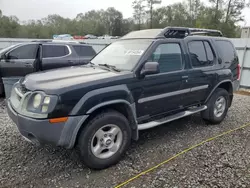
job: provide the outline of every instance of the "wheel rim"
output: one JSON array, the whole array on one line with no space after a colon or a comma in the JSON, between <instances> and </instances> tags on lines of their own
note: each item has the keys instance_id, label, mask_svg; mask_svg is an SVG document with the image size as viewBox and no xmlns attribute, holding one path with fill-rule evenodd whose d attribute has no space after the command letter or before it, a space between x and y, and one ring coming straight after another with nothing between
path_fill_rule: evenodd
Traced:
<instances>
[{"instance_id":1,"label":"wheel rim","mask_svg":"<svg viewBox=\"0 0 250 188\"><path fill-rule=\"evenodd\" d=\"M225 111L226 107L226 101L225 97L221 96L216 100L214 108L214 115L217 117L221 117Z\"/></svg>"},{"instance_id":2,"label":"wheel rim","mask_svg":"<svg viewBox=\"0 0 250 188\"><path fill-rule=\"evenodd\" d=\"M121 129L116 125L113 124L109 124L102 127L98 130L97 130L92 139L91 146L91 150L92 152L97 158L104 159L108 158L112 156L118 151L122 144L123 136Z\"/></svg>"}]
</instances>

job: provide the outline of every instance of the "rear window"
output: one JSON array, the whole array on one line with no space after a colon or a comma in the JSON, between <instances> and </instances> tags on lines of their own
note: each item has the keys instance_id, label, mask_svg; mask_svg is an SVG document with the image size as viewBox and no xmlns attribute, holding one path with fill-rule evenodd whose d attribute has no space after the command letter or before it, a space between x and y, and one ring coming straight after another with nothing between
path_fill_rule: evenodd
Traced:
<instances>
[{"instance_id":1,"label":"rear window","mask_svg":"<svg viewBox=\"0 0 250 188\"><path fill-rule=\"evenodd\" d=\"M235 60L236 56L236 53L234 48L231 42L227 41L217 40L219 41L216 41L217 46L218 46L220 57L222 59L223 63L231 63Z\"/></svg>"},{"instance_id":2,"label":"rear window","mask_svg":"<svg viewBox=\"0 0 250 188\"><path fill-rule=\"evenodd\" d=\"M69 50L67 46L61 45L43 45L43 51L42 49L43 58L47 58L60 57L65 56L69 54Z\"/></svg>"},{"instance_id":3,"label":"rear window","mask_svg":"<svg viewBox=\"0 0 250 188\"><path fill-rule=\"evenodd\" d=\"M203 67L212 66L214 61L214 55L211 48L210 44L206 41L192 41L188 43L188 46L190 54L192 65L193 67L198 68Z\"/></svg>"},{"instance_id":4,"label":"rear window","mask_svg":"<svg viewBox=\"0 0 250 188\"><path fill-rule=\"evenodd\" d=\"M74 46L73 47L75 51L76 51L77 55L82 57L85 56L90 56L92 57L96 55L96 53L92 47L90 46L76 45Z\"/></svg>"}]
</instances>

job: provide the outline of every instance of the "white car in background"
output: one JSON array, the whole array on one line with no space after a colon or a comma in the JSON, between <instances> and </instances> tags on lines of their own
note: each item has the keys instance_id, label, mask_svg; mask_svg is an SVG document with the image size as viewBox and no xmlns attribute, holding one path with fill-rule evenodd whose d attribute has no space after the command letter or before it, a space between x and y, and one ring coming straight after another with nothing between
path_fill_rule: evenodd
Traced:
<instances>
[{"instance_id":1,"label":"white car in background","mask_svg":"<svg viewBox=\"0 0 250 188\"><path fill-rule=\"evenodd\" d=\"M97 36L89 34L84 37L87 39L97 39Z\"/></svg>"},{"instance_id":2,"label":"white car in background","mask_svg":"<svg viewBox=\"0 0 250 188\"><path fill-rule=\"evenodd\" d=\"M102 35L104 36L99 36L98 39L112 39L112 36L106 35Z\"/></svg>"}]
</instances>

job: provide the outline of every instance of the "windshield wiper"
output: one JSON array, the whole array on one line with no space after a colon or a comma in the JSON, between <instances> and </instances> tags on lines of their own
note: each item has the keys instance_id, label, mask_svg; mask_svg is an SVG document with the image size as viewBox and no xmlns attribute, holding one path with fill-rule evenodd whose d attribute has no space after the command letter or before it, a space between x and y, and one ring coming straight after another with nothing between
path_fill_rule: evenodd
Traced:
<instances>
[{"instance_id":1,"label":"windshield wiper","mask_svg":"<svg viewBox=\"0 0 250 188\"><path fill-rule=\"evenodd\" d=\"M117 72L118 72L122 71L119 69L115 67L117 66L106 64L98 64L99 66L103 66L109 69L109 70L113 70Z\"/></svg>"},{"instance_id":2,"label":"windshield wiper","mask_svg":"<svg viewBox=\"0 0 250 188\"><path fill-rule=\"evenodd\" d=\"M95 64L90 61L89 62L88 64L92 65L90 66L95 66Z\"/></svg>"}]
</instances>

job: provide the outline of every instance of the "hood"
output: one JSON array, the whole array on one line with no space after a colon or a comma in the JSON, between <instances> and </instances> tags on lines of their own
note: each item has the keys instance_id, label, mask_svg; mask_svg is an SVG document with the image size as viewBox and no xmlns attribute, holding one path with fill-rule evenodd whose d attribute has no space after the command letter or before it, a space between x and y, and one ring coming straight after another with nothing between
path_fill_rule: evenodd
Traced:
<instances>
[{"instance_id":1,"label":"hood","mask_svg":"<svg viewBox=\"0 0 250 188\"><path fill-rule=\"evenodd\" d=\"M112 71L102 69L98 67L80 66L76 66L78 67L71 67L63 68L31 74L25 77L24 81L20 84L24 85L27 89L32 91L37 90L44 91L48 94L55 94L60 93L59 89L60 90L65 92L72 89L72 86L76 87L79 86L84 87L83 84L87 86L95 84L92 82L98 82L98 80L102 80L102 82L104 82L105 78L107 82L113 80L115 76L116 77L120 76L123 73L117 72L110 72Z\"/></svg>"}]
</instances>

